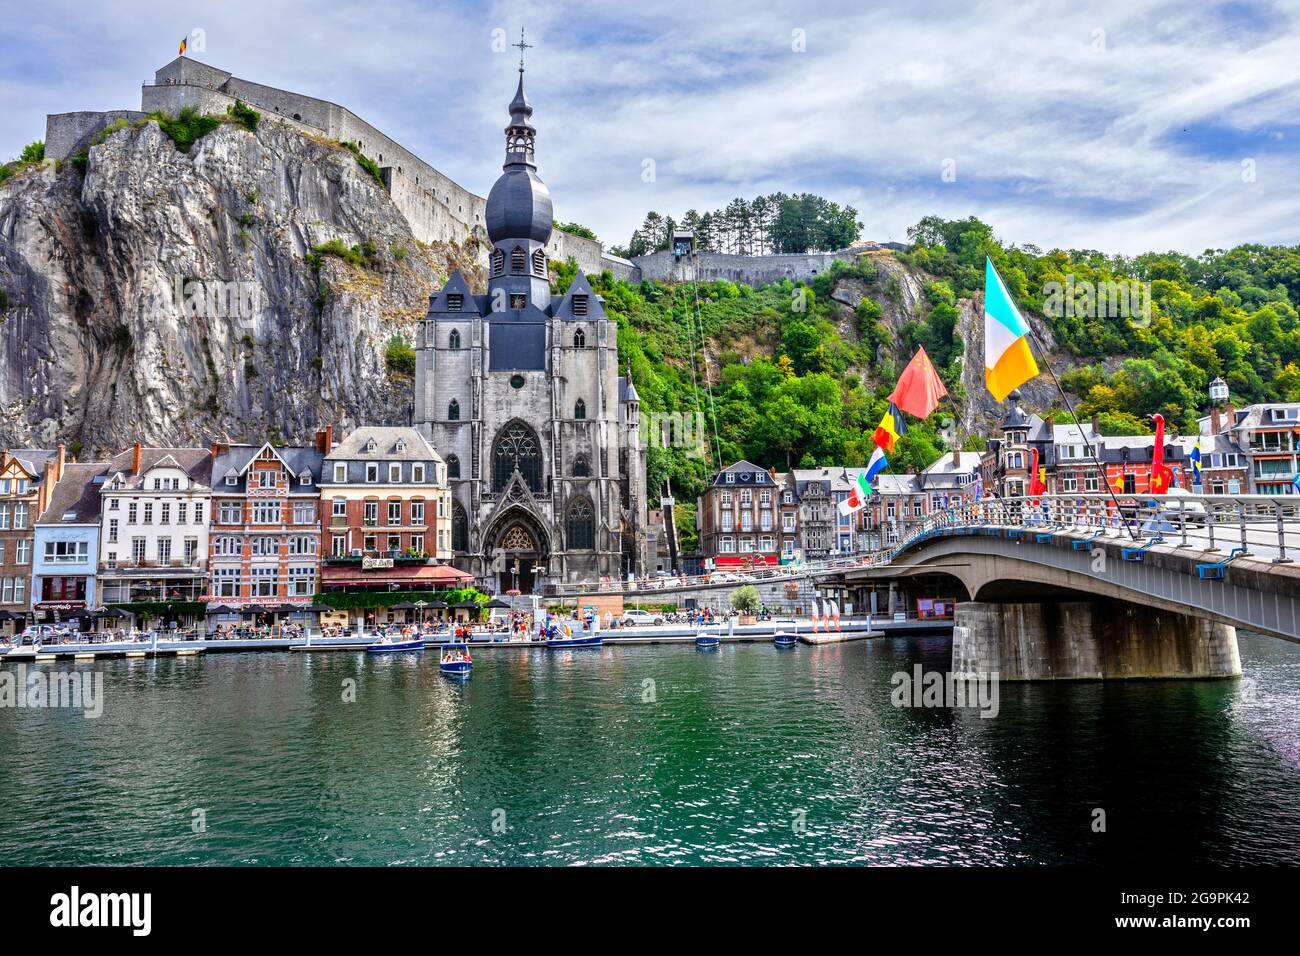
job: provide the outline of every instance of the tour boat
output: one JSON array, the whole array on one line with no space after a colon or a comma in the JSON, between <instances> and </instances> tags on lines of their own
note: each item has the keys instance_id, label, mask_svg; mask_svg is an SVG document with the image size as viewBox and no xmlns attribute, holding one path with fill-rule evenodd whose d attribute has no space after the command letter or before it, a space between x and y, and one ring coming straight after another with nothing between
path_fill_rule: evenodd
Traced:
<instances>
[{"instance_id":1,"label":"tour boat","mask_svg":"<svg viewBox=\"0 0 1300 956\"><path fill-rule=\"evenodd\" d=\"M591 634L584 636L565 636L547 639L545 644L549 648L569 648L598 647L602 645L603 641L599 634Z\"/></svg>"},{"instance_id":2,"label":"tour boat","mask_svg":"<svg viewBox=\"0 0 1300 956\"><path fill-rule=\"evenodd\" d=\"M798 638L796 634L789 632L780 631L775 634L773 640L774 645L778 647L793 647L798 643Z\"/></svg>"},{"instance_id":3,"label":"tour boat","mask_svg":"<svg viewBox=\"0 0 1300 956\"><path fill-rule=\"evenodd\" d=\"M459 642L449 642L441 646L440 671L446 674L460 676L469 674L473 663L467 643Z\"/></svg>"},{"instance_id":4,"label":"tour boat","mask_svg":"<svg viewBox=\"0 0 1300 956\"><path fill-rule=\"evenodd\" d=\"M420 651L424 649L424 642L422 637L406 639L385 638L366 646L365 652L372 654L394 653Z\"/></svg>"},{"instance_id":5,"label":"tour boat","mask_svg":"<svg viewBox=\"0 0 1300 956\"><path fill-rule=\"evenodd\" d=\"M719 636L702 632L697 634L695 641L697 648L702 649L712 649L720 646L721 640Z\"/></svg>"}]
</instances>

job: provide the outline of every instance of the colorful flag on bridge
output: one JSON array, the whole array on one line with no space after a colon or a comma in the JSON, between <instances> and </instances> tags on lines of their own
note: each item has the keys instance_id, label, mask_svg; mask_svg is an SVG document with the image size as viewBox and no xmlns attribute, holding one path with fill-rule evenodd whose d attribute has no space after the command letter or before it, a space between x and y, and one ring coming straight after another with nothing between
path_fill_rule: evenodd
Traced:
<instances>
[{"instance_id":1,"label":"colorful flag on bridge","mask_svg":"<svg viewBox=\"0 0 1300 956\"><path fill-rule=\"evenodd\" d=\"M991 261L986 256L985 315L985 370L986 386L997 401L1003 401L1010 392L1037 375L1039 371L1027 340L1029 329Z\"/></svg>"},{"instance_id":2,"label":"colorful flag on bridge","mask_svg":"<svg viewBox=\"0 0 1300 956\"><path fill-rule=\"evenodd\" d=\"M901 410L921 419L927 418L947 392L924 348L920 347L898 380L889 400Z\"/></svg>"},{"instance_id":3,"label":"colorful flag on bridge","mask_svg":"<svg viewBox=\"0 0 1300 956\"><path fill-rule=\"evenodd\" d=\"M873 436L873 442L887 454L893 454L898 439L906 433L906 426L901 413L896 405L891 402Z\"/></svg>"},{"instance_id":4,"label":"colorful flag on bridge","mask_svg":"<svg viewBox=\"0 0 1300 956\"><path fill-rule=\"evenodd\" d=\"M873 490L864 472L860 472L852 479L849 496L839 503L839 511L841 515L849 515L864 508L869 497Z\"/></svg>"},{"instance_id":5,"label":"colorful flag on bridge","mask_svg":"<svg viewBox=\"0 0 1300 956\"><path fill-rule=\"evenodd\" d=\"M1158 413L1152 416L1156 424L1156 429L1152 453L1151 476L1149 488L1149 492L1153 494L1166 494L1172 485L1173 475L1171 468L1164 463L1164 445L1165 423L1163 416Z\"/></svg>"}]
</instances>

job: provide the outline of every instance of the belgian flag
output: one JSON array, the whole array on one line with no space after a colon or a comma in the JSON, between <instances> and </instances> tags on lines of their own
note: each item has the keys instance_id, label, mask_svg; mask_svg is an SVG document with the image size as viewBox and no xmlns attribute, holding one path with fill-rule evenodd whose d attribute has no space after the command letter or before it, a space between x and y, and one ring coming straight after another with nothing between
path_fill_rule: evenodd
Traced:
<instances>
[{"instance_id":1,"label":"belgian flag","mask_svg":"<svg viewBox=\"0 0 1300 956\"><path fill-rule=\"evenodd\" d=\"M179 47L179 55L183 56L185 54L187 46L187 38L183 38L180 42Z\"/></svg>"}]
</instances>

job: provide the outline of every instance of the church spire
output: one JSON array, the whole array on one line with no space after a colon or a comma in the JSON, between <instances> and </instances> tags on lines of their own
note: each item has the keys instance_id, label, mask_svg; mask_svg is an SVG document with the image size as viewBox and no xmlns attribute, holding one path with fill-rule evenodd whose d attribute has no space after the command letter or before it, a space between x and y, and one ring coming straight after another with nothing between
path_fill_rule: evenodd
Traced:
<instances>
[{"instance_id":1,"label":"church spire","mask_svg":"<svg viewBox=\"0 0 1300 956\"><path fill-rule=\"evenodd\" d=\"M536 131L530 121L533 110L524 91L524 50L533 46L525 42L522 29L519 43L513 45L520 49L519 80L515 95L509 106L511 117L510 125L505 129L507 154L506 166L520 162L533 166Z\"/></svg>"}]
</instances>

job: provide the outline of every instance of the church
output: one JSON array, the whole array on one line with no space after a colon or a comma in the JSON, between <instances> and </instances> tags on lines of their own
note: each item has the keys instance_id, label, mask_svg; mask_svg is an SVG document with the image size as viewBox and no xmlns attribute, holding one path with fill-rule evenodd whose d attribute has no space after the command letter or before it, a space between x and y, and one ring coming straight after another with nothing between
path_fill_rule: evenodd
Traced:
<instances>
[{"instance_id":1,"label":"church","mask_svg":"<svg viewBox=\"0 0 1300 956\"><path fill-rule=\"evenodd\" d=\"M505 164L487 199L485 223L491 245L487 295L475 295L458 271L432 297L417 340L414 423L446 461L451 490L453 563L501 591L535 592L549 583L593 582L642 572L647 515L645 456L639 433L639 399L630 379L619 375L616 327L581 270L558 301L552 296L546 247L552 231L553 211L549 191L536 173L535 138L521 64L518 87L509 109Z\"/></svg>"}]
</instances>

